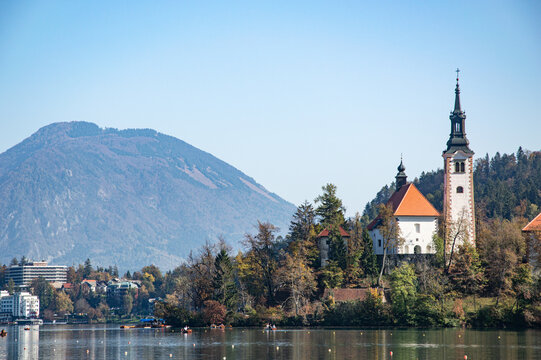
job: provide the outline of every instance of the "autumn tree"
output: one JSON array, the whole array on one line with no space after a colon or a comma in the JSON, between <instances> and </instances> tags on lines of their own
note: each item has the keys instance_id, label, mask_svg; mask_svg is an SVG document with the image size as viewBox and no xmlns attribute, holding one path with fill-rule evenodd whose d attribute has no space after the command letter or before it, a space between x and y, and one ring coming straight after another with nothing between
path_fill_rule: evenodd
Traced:
<instances>
[{"instance_id":1,"label":"autumn tree","mask_svg":"<svg viewBox=\"0 0 541 360\"><path fill-rule=\"evenodd\" d=\"M203 319L206 323L211 324L219 324L224 322L226 316L227 310L225 306L214 300L208 300L204 302L203 315Z\"/></svg>"},{"instance_id":2,"label":"autumn tree","mask_svg":"<svg viewBox=\"0 0 541 360\"><path fill-rule=\"evenodd\" d=\"M398 222L394 214L394 210L391 204L386 205L380 204L379 207L378 223L377 228L382 238L383 252L382 266L381 267L378 279L379 286L383 286L381 281L386 265L388 253L393 253L403 244L404 240L401 236Z\"/></svg>"},{"instance_id":3,"label":"autumn tree","mask_svg":"<svg viewBox=\"0 0 541 360\"><path fill-rule=\"evenodd\" d=\"M309 300L315 290L316 286L313 270L307 265L306 260L302 253L288 254L285 255L279 274L279 278L284 288L287 289L289 295L288 300L294 310L296 316L298 316L300 310Z\"/></svg>"},{"instance_id":4,"label":"autumn tree","mask_svg":"<svg viewBox=\"0 0 541 360\"><path fill-rule=\"evenodd\" d=\"M203 245L199 251L199 256L194 256L191 252L188 258L189 282L190 282L192 302L197 309L202 309L204 301L212 299L214 293L213 282L215 271L215 246L207 242L207 243Z\"/></svg>"},{"instance_id":5,"label":"autumn tree","mask_svg":"<svg viewBox=\"0 0 541 360\"><path fill-rule=\"evenodd\" d=\"M495 219L490 222L489 227L483 237L479 237L477 241L479 251L486 268L486 277L488 281L488 288L497 298L497 303L502 295L512 289L512 279L517 267L524 259L526 248L526 243L521 231L521 225L516 221Z\"/></svg>"},{"instance_id":6,"label":"autumn tree","mask_svg":"<svg viewBox=\"0 0 541 360\"><path fill-rule=\"evenodd\" d=\"M247 248L253 262L256 267L254 273L257 278L259 278L265 290L266 300L267 307L273 305L277 281L275 275L278 265L278 255L276 245L275 234L278 230L275 226L269 223L264 223L258 222L258 232L256 235L248 234L245 235L244 244Z\"/></svg>"},{"instance_id":7,"label":"autumn tree","mask_svg":"<svg viewBox=\"0 0 541 360\"><path fill-rule=\"evenodd\" d=\"M449 273L449 270L451 266L457 246L466 243L470 241L469 236L468 230L471 225L468 220L467 213L464 208L459 214L458 218L449 222L446 226L446 235L443 240L444 241L443 246L444 265L445 273ZM450 255L447 258L447 253Z\"/></svg>"}]
</instances>

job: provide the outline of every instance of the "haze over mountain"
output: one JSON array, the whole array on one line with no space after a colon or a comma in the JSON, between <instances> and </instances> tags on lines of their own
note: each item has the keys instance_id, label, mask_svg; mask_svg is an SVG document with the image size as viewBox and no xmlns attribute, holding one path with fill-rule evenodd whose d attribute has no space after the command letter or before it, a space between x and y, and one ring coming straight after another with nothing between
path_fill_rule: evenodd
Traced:
<instances>
[{"instance_id":1,"label":"haze over mountain","mask_svg":"<svg viewBox=\"0 0 541 360\"><path fill-rule=\"evenodd\" d=\"M217 158L178 139L148 129L140 130L101 129L95 124L83 122L55 123L42 128L24 141L0 155L0 262L7 263L14 257L24 256L35 260L45 259L57 264L77 264L89 257L94 265L116 265L121 269L135 269L153 263L167 269L177 265L192 251L208 240L215 241L221 235L232 244L238 244L246 232L253 232L258 220L271 222L285 230L295 209L293 205L267 190L245 174Z\"/></svg>"}]
</instances>

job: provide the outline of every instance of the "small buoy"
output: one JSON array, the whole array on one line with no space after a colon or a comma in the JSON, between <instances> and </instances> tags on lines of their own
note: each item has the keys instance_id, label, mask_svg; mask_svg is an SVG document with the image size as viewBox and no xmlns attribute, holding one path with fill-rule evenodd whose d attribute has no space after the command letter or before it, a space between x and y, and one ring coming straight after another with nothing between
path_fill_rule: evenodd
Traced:
<instances>
[{"instance_id":1,"label":"small buoy","mask_svg":"<svg viewBox=\"0 0 541 360\"><path fill-rule=\"evenodd\" d=\"M308 331L308 334L310 334L310 331Z\"/></svg>"},{"instance_id":2,"label":"small buoy","mask_svg":"<svg viewBox=\"0 0 541 360\"><path fill-rule=\"evenodd\" d=\"M131 341L129 341L128 344L131 344Z\"/></svg>"},{"instance_id":3,"label":"small buoy","mask_svg":"<svg viewBox=\"0 0 541 360\"><path fill-rule=\"evenodd\" d=\"M232 347L233 348L236 346L233 344Z\"/></svg>"},{"instance_id":4,"label":"small buoy","mask_svg":"<svg viewBox=\"0 0 541 360\"><path fill-rule=\"evenodd\" d=\"M390 333L390 337L391 336L394 334Z\"/></svg>"},{"instance_id":5,"label":"small buoy","mask_svg":"<svg viewBox=\"0 0 541 360\"><path fill-rule=\"evenodd\" d=\"M461 338L461 335L459 333L458 337Z\"/></svg>"},{"instance_id":6,"label":"small buoy","mask_svg":"<svg viewBox=\"0 0 541 360\"><path fill-rule=\"evenodd\" d=\"M363 335L363 332L360 332L361 335Z\"/></svg>"},{"instance_id":7,"label":"small buoy","mask_svg":"<svg viewBox=\"0 0 541 360\"><path fill-rule=\"evenodd\" d=\"M389 353L391 357L393 356L393 352L391 350Z\"/></svg>"},{"instance_id":8,"label":"small buoy","mask_svg":"<svg viewBox=\"0 0 541 360\"><path fill-rule=\"evenodd\" d=\"M197 346L195 345L197 344L193 343L193 347Z\"/></svg>"},{"instance_id":9,"label":"small buoy","mask_svg":"<svg viewBox=\"0 0 541 360\"><path fill-rule=\"evenodd\" d=\"M276 350L279 350L279 346L278 347L277 345Z\"/></svg>"},{"instance_id":10,"label":"small buoy","mask_svg":"<svg viewBox=\"0 0 541 360\"><path fill-rule=\"evenodd\" d=\"M464 355L464 359L467 360L467 355Z\"/></svg>"},{"instance_id":11,"label":"small buoy","mask_svg":"<svg viewBox=\"0 0 541 360\"><path fill-rule=\"evenodd\" d=\"M498 336L498 340L499 339L502 337Z\"/></svg>"},{"instance_id":12,"label":"small buoy","mask_svg":"<svg viewBox=\"0 0 541 360\"><path fill-rule=\"evenodd\" d=\"M86 351L87 355L89 353L89 349L87 349Z\"/></svg>"},{"instance_id":13,"label":"small buoy","mask_svg":"<svg viewBox=\"0 0 541 360\"><path fill-rule=\"evenodd\" d=\"M126 350L124 354L125 354L125 355L126 357L128 353L127 352Z\"/></svg>"},{"instance_id":14,"label":"small buoy","mask_svg":"<svg viewBox=\"0 0 541 360\"><path fill-rule=\"evenodd\" d=\"M329 347L328 352L331 352L331 349Z\"/></svg>"},{"instance_id":15,"label":"small buoy","mask_svg":"<svg viewBox=\"0 0 541 360\"><path fill-rule=\"evenodd\" d=\"M26 350L26 347L24 347L24 350Z\"/></svg>"},{"instance_id":16,"label":"small buoy","mask_svg":"<svg viewBox=\"0 0 541 360\"><path fill-rule=\"evenodd\" d=\"M224 355L223 360L226 360L226 357Z\"/></svg>"},{"instance_id":17,"label":"small buoy","mask_svg":"<svg viewBox=\"0 0 541 360\"><path fill-rule=\"evenodd\" d=\"M170 352L169 357L172 358L172 354Z\"/></svg>"},{"instance_id":18,"label":"small buoy","mask_svg":"<svg viewBox=\"0 0 541 360\"><path fill-rule=\"evenodd\" d=\"M78 343L79 341L80 340L75 341Z\"/></svg>"}]
</instances>

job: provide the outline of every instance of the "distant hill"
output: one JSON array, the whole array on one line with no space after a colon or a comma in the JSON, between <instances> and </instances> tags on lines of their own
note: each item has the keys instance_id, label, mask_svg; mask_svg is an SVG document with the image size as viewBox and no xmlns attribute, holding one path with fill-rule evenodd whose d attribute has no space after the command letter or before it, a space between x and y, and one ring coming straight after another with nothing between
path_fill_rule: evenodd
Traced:
<instances>
[{"instance_id":1,"label":"distant hill","mask_svg":"<svg viewBox=\"0 0 541 360\"><path fill-rule=\"evenodd\" d=\"M477 216L483 218L492 218L497 217L509 219L515 216L524 216L530 219L541 211L541 151L524 151L520 147L516 154L503 154L497 153L491 159L488 154L475 160L474 175L474 196ZM439 169L435 171L423 172L419 178L415 178L414 182L419 189L436 208L441 212L443 207L443 170ZM382 187L374 199L365 206L364 215L365 221L369 221L377 215L377 205L386 202L392 194L395 187L394 183Z\"/></svg>"},{"instance_id":2,"label":"distant hill","mask_svg":"<svg viewBox=\"0 0 541 360\"><path fill-rule=\"evenodd\" d=\"M192 251L208 240L214 241L221 235L234 244L241 240L245 232L253 232L258 220L271 222L286 231L295 206L268 191L253 179L225 162L178 139L150 130L127 130L103 129L90 122L52 123L0 155L0 261L7 264L13 257L48 260L58 264L79 264L89 257L94 265L108 266L116 264L120 269L137 269L152 263L167 269L177 265Z\"/></svg>"}]
</instances>

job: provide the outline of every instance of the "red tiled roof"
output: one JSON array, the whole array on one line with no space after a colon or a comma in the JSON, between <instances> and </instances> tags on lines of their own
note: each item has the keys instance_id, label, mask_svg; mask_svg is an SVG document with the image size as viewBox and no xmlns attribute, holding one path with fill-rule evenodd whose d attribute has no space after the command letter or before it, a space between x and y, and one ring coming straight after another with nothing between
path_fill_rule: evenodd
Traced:
<instances>
[{"instance_id":1,"label":"red tiled roof","mask_svg":"<svg viewBox=\"0 0 541 360\"><path fill-rule=\"evenodd\" d=\"M87 283L96 284L96 280L83 279L82 282L82 283L87 282Z\"/></svg>"},{"instance_id":2,"label":"red tiled roof","mask_svg":"<svg viewBox=\"0 0 541 360\"><path fill-rule=\"evenodd\" d=\"M441 215L416 187L413 183L408 183L393 193L387 204L392 206L395 216L422 216L437 217ZM379 218L375 218L368 226L368 230L372 230L376 226L379 221Z\"/></svg>"},{"instance_id":3,"label":"red tiled roof","mask_svg":"<svg viewBox=\"0 0 541 360\"><path fill-rule=\"evenodd\" d=\"M541 231L541 213L540 213L529 223L521 230L525 232L534 231Z\"/></svg>"},{"instance_id":4,"label":"red tiled roof","mask_svg":"<svg viewBox=\"0 0 541 360\"><path fill-rule=\"evenodd\" d=\"M320 232L317 236L317 238L322 237L328 237L329 235L329 231L326 227L324 230ZM350 234L344 230L340 225L339 227L339 231L341 236L344 237L350 237Z\"/></svg>"}]
</instances>

